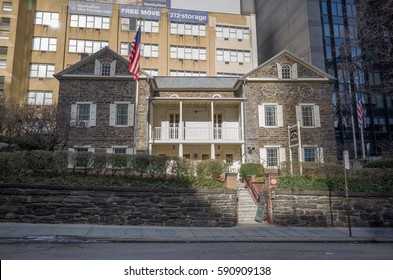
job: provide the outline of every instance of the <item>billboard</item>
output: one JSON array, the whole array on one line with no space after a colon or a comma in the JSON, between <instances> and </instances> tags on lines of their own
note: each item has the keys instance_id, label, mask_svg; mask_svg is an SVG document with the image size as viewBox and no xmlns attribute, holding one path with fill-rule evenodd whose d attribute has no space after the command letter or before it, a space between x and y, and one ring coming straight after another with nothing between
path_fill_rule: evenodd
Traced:
<instances>
[{"instance_id":1,"label":"billboard","mask_svg":"<svg viewBox=\"0 0 393 280\"><path fill-rule=\"evenodd\" d=\"M92 15L102 16L106 16L108 17L112 16L113 5L111 4L92 2L72 1L70 0L69 3L68 8L68 12L71 14Z\"/></svg>"},{"instance_id":2,"label":"billboard","mask_svg":"<svg viewBox=\"0 0 393 280\"><path fill-rule=\"evenodd\" d=\"M174 22L190 23L203 24L208 24L208 13L206 12L201 11L181 10L173 9L169 9L168 13L168 17L169 21Z\"/></svg>"},{"instance_id":3,"label":"billboard","mask_svg":"<svg viewBox=\"0 0 393 280\"><path fill-rule=\"evenodd\" d=\"M146 7L142 6L138 6L120 5L120 15L121 17L130 18L153 19L151 20L161 20L161 9L159 8Z\"/></svg>"}]
</instances>

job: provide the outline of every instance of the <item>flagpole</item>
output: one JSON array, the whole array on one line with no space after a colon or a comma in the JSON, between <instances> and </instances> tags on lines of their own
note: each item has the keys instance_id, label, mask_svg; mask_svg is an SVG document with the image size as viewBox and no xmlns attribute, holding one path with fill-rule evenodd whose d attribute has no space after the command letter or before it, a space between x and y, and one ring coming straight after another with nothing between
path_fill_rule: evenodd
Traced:
<instances>
[{"instance_id":1,"label":"flagpole","mask_svg":"<svg viewBox=\"0 0 393 280\"><path fill-rule=\"evenodd\" d=\"M356 138L355 125L353 113L353 102L351 88L351 83L349 83L349 92L351 99L351 115L352 133L353 137L354 149L355 159L359 158L358 157L357 150L357 143ZM355 99L356 101L356 96Z\"/></svg>"},{"instance_id":2,"label":"flagpole","mask_svg":"<svg viewBox=\"0 0 393 280\"><path fill-rule=\"evenodd\" d=\"M138 121L138 109L139 91L139 82L140 81L136 80L136 89L134 109L134 131L133 136L134 154L137 154L137 139Z\"/></svg>"},{"instance_id":3,"label":"flagpole","mask_svg":"<svg viewBox=\"0 0 393 280\"><path fill-rule=\"evenodd\" d=\"M364 159L366 158L365 151L364 134L363 130L364 124L364 113L363 116L363 120L361 125L360 126L360 132L361 144L362 154L362 158ZM358 84L358 77L356 77L355 80L356 90L359 91ZM363 107L362 105L362 109L363 111Z\"/></svg>"}]
</instances>

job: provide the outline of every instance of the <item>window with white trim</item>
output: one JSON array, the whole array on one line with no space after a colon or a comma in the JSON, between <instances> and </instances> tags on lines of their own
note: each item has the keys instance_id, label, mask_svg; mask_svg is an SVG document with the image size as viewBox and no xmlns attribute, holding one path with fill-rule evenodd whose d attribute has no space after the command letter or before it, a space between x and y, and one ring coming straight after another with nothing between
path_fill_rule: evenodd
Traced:
<instances>
[{"instance_id":1,"label":"window with white trim","mask_svg":"<svg viewBox=\"0 0 393 280\"><path fill-rule=\"evenodd\" d=\"M264 104L258 106L259 122L259 126L262 127L283 127L283 106L275 103L262 103Z\"/></svg>"},{"instance_id":2,"label":"window with white trim","mask_svg":"<svg viewBox=\"0 0 393 280\"><path fill-rule=\"evenodd\" d=\"M0 55L7 55L8 51L8 47L6 46L0 46Z\"/></svg>"},{"instance_id":3,"label":"window with white trim","mask_svg":"<svg viewBox=\"0 0 393 280\"><path fill-rule=\"evenodd\" d=\"M37 25L42 25L54 27L58 27L59 25L59 13L53 12L36 12L35 15L34 23Z\"/></svg>"},{"instance_id":4,"label":"window with white trim","mask_svg":"<svg viewBox=\"0 0 393 280\"><path fill-rule=\"evenodd\" d=\"M303 161L306 162L317 162L324 163L324 157L323 148L315 146L305 147L303 145Z\"/></svg>"},{"instance_id":5,"label":"window with white trim","mask_svg":"<svg viewBox=\"0 0 393 280\"><path fill-rule=\"evenodd\" d=\"M136 31L137 29L137 20L134 18L123 18L122 16L121 21L121 30L126 31Z\"/></svg>"},{"instance_id":6,"label":"window with white trim","mask_svg":"<svg viewBox=\"0 0 393 280\"><path fill-rule=\"evenodd\" d=\"M251 52L246 50L239 50L221 49L217 49L216 52L216 57L217 61L230 62L247 63L251 63Z\"/></svg>"},{"instance_id":7,"label":"window with white trim","mask_svg":"<svg viewBox=\"0 0 393 280\"><path fill-rule=\"evenodd\" d=\"M99 16L87 15L82 15L72 14L70 18L70 27L88 28L103 29L109 29L110 27L110 18L108 17Z\"/></svg>"},{"instance_id":8,"label":"window with white trim","mask_svg":"<svg viewBox=\"0 0 393 280\"><path fill-rule=\"evenodd\" d=\"M250 32L249 28L240 27L232 26L217 25L216 28L216 37L219 38L230 39L245 40L249 40L250 38Z\"/></svg>"},{"instance_id":9,"label":"window with white trim","mask_svg":"<svg viewBox=\"0 0 393 280\"><path fill-rule=\"evenodd\" d=\"M96 126L96 117L97 105L92 103L93 102L79 102L71 105L71 126L85 127L89 127Z\"/></svg>"},{"instance_id":10,"label":"window with white trim","mask_svg":"<svg viewBox=\"0 0 393 280\"><path fill-rule=\"evenodd\" d=\"M241 77L245 74L236 73L232 73L218 72L217 75L219 77Z\"/></svg>"},{"instance_id":11,"label":"window with white trim","mask_svg":"<svg viewBox=\"0 0 393 280\"><path fill-rule=\"evenodd\" d=\"M198 24L183 23L171 22L170 25L170 33L173 34L183 35L198 36L206 36L206 25Z\"/></svg>"},{"instance_id":12,"label":"window with white trim","mask_svg":"<svg viewBox=\"0 0 393 280\"><path fill-rule=\"evenodd\" d=\"M137 26L141 26L141 32L152 33L159 33L159 21L155 20L143 19L145 20L138 20L137 22Z\"/></svg>"},{"instance_id":13,"label":"window with white trim","mask_svg":"<svg viewBox=\"0 0 393 280\"><path fill-rule=\"evenodd\" d=\"M57 40L56 38L42 37L33 37L33 39L32 50L37 51L45 51L56 52Z\"/></svg>"},{"instance_id":14,"label":"window with white trim","mask_svg":"<svg viewBox=\"0 0 393 280\"><path fill-rule=\"evenodd\" d=\"M26 101L28 105L52 105L53 99L53 93L50 91L29 91L27 94L27 99Z\"/></svg>"},{"instance_id":15,"label":"window with white trim","mask_svg":"<svg viewBox=\"0 0 393 280\"><path fill-rule=\"evenodd\" d=\"M0 26L3 27L10 27L11 19L12 18L4 17L0 17Z\"/></svg>"},{"instance_id":16,"label":"window with white trim","mask_svg":"<svg viewBox=\"0 0 393 280\"><path fill-rule=\"evenodd\" d=\"M82 40L70 39L69 42L69 53L86 53L91 54L96 52L109 45L107 41L94 41Z\"/></svg>"},{"instance_id":17,"label":"window with white trim","mask_svg":"<svg viewBox=\"0 0 393 280\"><path fill-rule=\"evenodd\" d=\"M203 77L207 76L207 73L205 72L192 71L178 70L170 70L170 76L190 76L199 77Z\"/></svg>"},{"instance_id":18,"label":"window with white trim","mask_svg":"<svg viewBox=\"0 0 393 280\"><path fill-rule=\"evenodd\" d=\"M0 62L0 69L6 69L7 65L7 61L3 59L1 59Z\"/></svg>"},{"instance_id":19,"label":"window with white trim","mask_svg":"<svg viewBox=\"0 0 393 280\"><path fill-rule=\"evenodd\" d=\"M291 65L287 63L282 63L282 64L277 62L277 70L278 78L281 79L296 79L298 78L297 63L294 63Z\"/></svg>"},{"instance_id":20,"label":"window with white trim","mask_svg":"<svg viewBox=\"0 0 393 280\"><path fill-rule=\"evenodd\" d=\"M54 71L55 69L55 65L53 64L42 64L32 63L30 66L30 77L41 78L53 78Z\"/></svg>"},{"instance_id":21,"label":"window with white trim","mask_svg":"<svg viewBox=\"0 0 393 280\"><path fill-rule=\"evenodd\" d=\"M10 31L8 30L0 30L0 39L7 40L10 38Z\"/></svg>"},{"instance_id":22,"label":"window with white trim","mask_svg":"<svg viewBox=\"0 0 393 280\"><path fill-rule=\"evenodd\" d=\"M193 47L181 46L171 46L170 49L170 58L175 59L181 59L200 60L206 60L206 48Z\"/></svg>"},{"instance_id":23,"label":"window with white trim","mask_svg":"<svg viewBox=\"0 0 393 280\"><path fill-rule=\"evenodd\" d=\"M150 75L151 76L158 76L158 69L149 69L143 68L142 71L143 71Z\"/></svg>"},{"instance_id":24,"label":"window with white trim","mask_svg":"<svg viewBox=\"0 0 393 280\"><path fill-rule=\"evenodd\" d=\"M282 165L280 164L285 161L286 161L286 153L285 148L280 147L276 146L267 146L265 147L260 149L260 154L261 162L265 168L277 168Z\"/></svg>"},{"instance_id":25,"label":"window with white trim","mask_svg":"<svg viewBox=\"0 0 393 280\"><path fill-rule=\"evenodd\" d=\"M141 44L141 56L144 57L157 57L159 56L158 51L158 44Z\"/></svg>"},{"instance_id":26,"label":"window with white trim","mask_svg":"<svg viewBox=\"0 0 393 280\"><path fill-rule=\"evenodd\" d=\"M297 119L300 123L301 127L311 127L309 128L317 127L321 127L320 120L320 115L319 106L314 104L301 104L297 106L296 107L296 115Z\"/></svg>"},{"instance_id":27,"label":"window with white trim","mask_svg":"<svg viewBox=\"0 0 393 280\"><path fill-rule=\"evenodd\" d=\"M134 105L129 102L115 102L114 104L110 104L109 124L110 126L121 127L126 127L133 126L134 114Z\"/></svg>"},{"instance_id":28,"label":"window with white trim","mask_svg":"<svg viewBox=\"0 0 393 280\"><path fill-rule=\"evenodd\" d=\"M2 6L2 10L7 12L11 12L12 10L12 2L3 2Z\"/></svg>"}]
</instances>

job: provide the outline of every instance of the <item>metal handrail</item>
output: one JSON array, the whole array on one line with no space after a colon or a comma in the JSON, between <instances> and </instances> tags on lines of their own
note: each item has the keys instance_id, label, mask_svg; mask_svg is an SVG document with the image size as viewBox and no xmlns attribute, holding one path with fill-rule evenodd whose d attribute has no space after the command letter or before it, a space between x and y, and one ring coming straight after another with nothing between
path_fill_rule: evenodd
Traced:
<instances>
[{"instance_id":1,"label":"metal handrail","mask_svg":"<svg viewBox=\"0 0 393 280\"><path fill-rule=\"evenodd\" d=\"M252 197L255 203L259 203L261 199L260 196L255 188L252 183L250 179L250 177L246 176L245 179L246 183L246 187L250 190Z\"/></svg>"}]
</instances>

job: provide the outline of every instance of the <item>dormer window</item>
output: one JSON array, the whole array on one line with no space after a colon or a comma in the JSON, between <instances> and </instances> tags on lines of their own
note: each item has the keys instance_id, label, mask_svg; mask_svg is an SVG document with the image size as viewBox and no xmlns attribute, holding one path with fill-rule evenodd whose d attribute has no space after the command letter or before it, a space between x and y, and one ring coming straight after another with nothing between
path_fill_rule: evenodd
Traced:
<instances>
[{"instance_id":1,"label":"dormer window","mask_svg":"<svg viewBox=\"0 0 393 280\"><path fill-rule=\"evenodd\" d=\"M106 62L105 62L101 64L101 76L110 76L111 68L111 67L110 63Z\"/></svg>"},{"instance_id":2,"label":"dormer window","mask_svg":"<svg viewBox=\"0 0 393 280\"><path fill-rule=\"evenodd\" d=\"M291 69L290 65L286 64L285 64L283 65L282 66L281 72L282 74L282 79L291 79Z\"/></svg>"}]
</instances>

